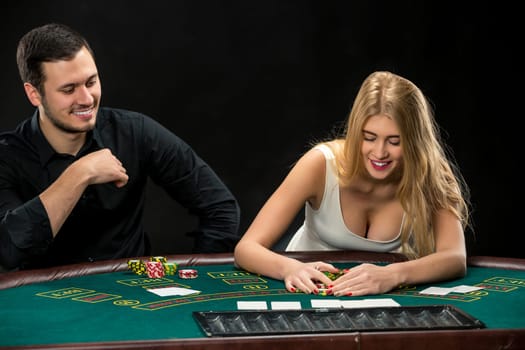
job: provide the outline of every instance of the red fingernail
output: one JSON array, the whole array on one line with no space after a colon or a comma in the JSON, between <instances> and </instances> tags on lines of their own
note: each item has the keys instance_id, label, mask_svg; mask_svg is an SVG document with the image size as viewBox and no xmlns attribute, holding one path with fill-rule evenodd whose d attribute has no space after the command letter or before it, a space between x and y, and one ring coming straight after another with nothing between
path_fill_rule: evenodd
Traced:
<instances>
[{"instance_id":1,"label":"red fingernail","mask_svg":"<svg viewBox=\"0 0 525 350\"><path fill-rule=\"evenodd\" d=\"M352 292L350 292L345 295L347 296L352 296Z\"/></svg>"},{"instance_id":2,"label":"red fingernail","mask_svg":"<svg viewBox=\"0 0 525 350\"><path fill-rule=\"evenodd\" d=\"M318 289L315 289L314 288L313 293L317 295L319 293Z\"/></svg>"},{"instance_id":3,"label":"red fingernail","mask_svg":"<svg viewBox=\"0 0 525 350\"><path fill-rule=\"evenodd\" d=\"M333 288L333 285L329 285L328 288Z\"/></svg>"},{"instance_id":4,"label":"red fingernail","mask_svg":"<svg viewBox=\"0 0 525 350\"><path fill-rule=\"evenodd\" d=\"M291 287L290 290L291 292L295 292L297 290L293 287Z\"/></svg>"}]
</instances>

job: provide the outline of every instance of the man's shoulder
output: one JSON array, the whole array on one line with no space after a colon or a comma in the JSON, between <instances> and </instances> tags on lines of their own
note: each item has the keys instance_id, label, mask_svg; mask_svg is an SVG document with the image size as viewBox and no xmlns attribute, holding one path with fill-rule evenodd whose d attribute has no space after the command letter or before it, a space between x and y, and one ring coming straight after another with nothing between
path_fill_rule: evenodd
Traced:
<instances>
[{"instance_id":1,"label":"man's shoulder","mask_svg":"<svg viewBox=\"0 0 525 350\"><path fill-rule=\"evenodd\" d=\"M122 131L123 128L130 129L143 128L144 120L148 118L147 116L142 113L130 110L120 108L106 107L101 107L97 114L97 124L96 128L99 130L108 130L116 128L120 129Z\"/></svg>"},{"instance_id":2,"label":"man's shoulder","mask_svg":"<svg viewBox=\"0 0 525 350\"><path fill-rule=\"evenodd\" d=\"M97 116L97 121L111 121L115 120L117 121L136 120L145 118L146 116L142 113L135 111L121 108L107 107L100 107Z\"/></svg>"},{"instance_id":3,"label":"man's shoulder","mask_svg":"<svg viewBox=\"0 0 525 350\"><path fill-rule=\"evenodd\" d=\"M29 143L28 140L31 136L30 123L30 119L26 119L19 124L15 129L7 131L0 132L0 150L7 151L23 147L27 147Z\"/></svg>"},{"instance_id":4,"label":"man's shoulder","mask_svg":"<svg viewBox=\"0 0 525 350\"><path fill-rule=\"evenodd\" d=\"M159 130L160 124L155 119L141 112L126 109L110 107L101 107L98 112L97 117L97 129L101 130L105 130L113 128L117 128L122 129L122 128L146 130Z\"/></svg>"}]
</instances>

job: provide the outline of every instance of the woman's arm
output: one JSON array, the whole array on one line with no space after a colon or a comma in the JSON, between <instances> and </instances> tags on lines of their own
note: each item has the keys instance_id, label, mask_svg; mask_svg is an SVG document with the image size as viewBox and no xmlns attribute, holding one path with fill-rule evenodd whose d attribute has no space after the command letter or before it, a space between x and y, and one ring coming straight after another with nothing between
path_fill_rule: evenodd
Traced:
<instances>
[{"instance_id":1,"label":"woman's arm","mask_svg":"<svg viewBox=\"0 0 525 350\"><path fill-rule=\"evenodd\" d=\"M295 165L281 184L264 205L236 247L234 254L236 264L246 270L264 275L272 278L284 280L287 288L292 291L296 288L308 293L316 289L313 279L319 280L325 283L331 282L321 271L315 269L316 266L322 266L322 270L337 270L332 265L316 262L306 264L296 260L271 251L270 247L283 235L299 211L303 209L306 202L310 203L314 208L318 207L324 193L325 177L325 158L321 151L315 150L309 150Z\"/></svg>"}]
</instances>

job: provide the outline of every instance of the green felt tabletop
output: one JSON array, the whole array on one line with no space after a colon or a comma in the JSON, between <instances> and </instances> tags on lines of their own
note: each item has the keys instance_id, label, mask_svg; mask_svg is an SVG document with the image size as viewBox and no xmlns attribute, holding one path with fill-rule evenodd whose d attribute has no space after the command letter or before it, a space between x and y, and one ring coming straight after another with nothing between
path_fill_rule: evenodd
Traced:
<instances>
[{"instance_id":1,"label":"green felt tabletop","mask_svg":"<svg viewBox=\"0 0 525 350\"><path fill-rule=\"evenodd\" d=\"M0 291L0 346L6 346L85 342L97 342L206 337L193 317L193 311L226 311L237 310L237 301L265 301L270 309L270 301L300 301L302 309L312 309L311 300L321 298L355 300L377 298L391 298L402 306L451 304L483 322L487 328L525 328L525 271L470 267L465 278L436 284L407 287L383 295L360 297L342 297L307 295L287 292L282 281L278 281L237 269L232 265L209 265L190 267L198 271L198 279L180 279L177 274L155 279L137 275L130 271L91 275L28 285ZM444 296L423 295L418 292L429 286L450 287L459 285L482 286L482 290L464 294L454 293ZM162 287L177 287L194 289L201 293L185 296L159 296L147 290ZM335 264L341 267L352 267L347 264Z\"/></svg>"}]
</instances>

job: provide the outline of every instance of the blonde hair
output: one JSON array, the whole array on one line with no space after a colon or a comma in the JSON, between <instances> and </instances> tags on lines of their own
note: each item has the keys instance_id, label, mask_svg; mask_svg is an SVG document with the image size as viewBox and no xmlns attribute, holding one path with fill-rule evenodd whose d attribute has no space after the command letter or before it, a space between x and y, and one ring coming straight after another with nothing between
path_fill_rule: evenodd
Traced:
<instances>
[{"instance_id":1,"label":"blonde hair","mask_svg":"<svg viewBox=\"0 0 525 350\"><path fill-rule=\"evenodd\" d=\"M365 171L360 150L363 139L362 131L368 118L375 115L388 115L394 120L399 128L404 159L402 173L396 195L402 206L406 215L401 231L402 251L409 259L431 254L435 249L435 244L432 221L434 213L441 209L450 210L460 221L465 229L469 224L469 195L468 188L452 158L448 156L430 105L421 90L410 81L391 72L377 71L368 76L362 84L353 105L346 125L343 148L340 153L336 151L338 174L341 186L348 186L354 178Z\"/></svg>"}]
</instances>

